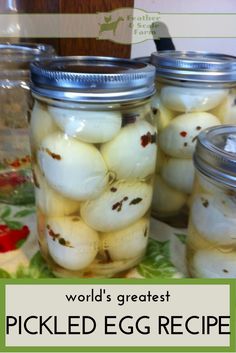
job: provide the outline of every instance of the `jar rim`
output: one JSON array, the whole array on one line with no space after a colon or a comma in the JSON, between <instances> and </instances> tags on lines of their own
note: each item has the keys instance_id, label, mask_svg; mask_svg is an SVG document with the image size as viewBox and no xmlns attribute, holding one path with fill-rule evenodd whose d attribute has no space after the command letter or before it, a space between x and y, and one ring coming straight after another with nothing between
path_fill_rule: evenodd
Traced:
<instances>
[{"instance_id":1,"label":"jar rim","mask_svg":"<svg viewBox=\"0 0 236 353\"><path fill-rule=\"evenodd\" d=\"M227 142L230 136L235 136L236 141L236 125L220 125L214 127L203 130L198 136L197 143L193 159L195 167L198 170L215 181L231 187L236 187L236 153L227 151L225 148Z\"/></svg>"},{"instance_id":2,"label":"jar rim","mask_svg":"<svg viewBox=\"0 0 236 353\"><path fill-rule=\"evenodd\" d=\"M166 50L168 51L155 52L151 54L151 62L156 68L156 73L159 77L196 82L214 82L219 83L236 82L236 57L225 54L200 51L186 51Z\"/></svg>"},{"instance_id":3,"label":"jar rim","mask_svg":"<svg viewBox=\"0 0 236 353\"><path fill-rule=\"evenodd\" d=\"M149 97L155 93L155 86L154 82L155 76L155 68L151 65L143 63L139 63L134 60L110 57L88 56L69 56L67 57L58 57L39 62L35 62L31 64L31 88L33 93L51 98L74 101L101 102L129 101Z\"/></svg>"}]
</instances>

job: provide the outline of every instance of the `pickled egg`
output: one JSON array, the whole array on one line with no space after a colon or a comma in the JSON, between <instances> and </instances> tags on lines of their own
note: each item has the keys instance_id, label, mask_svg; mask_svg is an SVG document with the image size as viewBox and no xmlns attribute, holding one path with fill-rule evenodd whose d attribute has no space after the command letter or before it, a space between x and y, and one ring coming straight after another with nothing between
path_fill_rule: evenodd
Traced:
<instances>
[{"instance_id":1,"label":"pickled egg","mask_svg":"<svg viewBox=\"0 0 236 353\"><path fill-rule=\"evenodd\" d=\"M183 207L187 200L187 195L184 193L174 189L165 183L162 178L158 175L155 176L154 188L154 192L152 202L152 209L155 211L162 213L168 212L169 213L173 213L177 212Z\"/></svg>"},{"instance_id":2,"label":"pickled egg","mask_svg":"<svg viewBox=\"0 0 236 353\"><path fill-rule=\"evenodd\" d=\"M151 102L151 105L154 117L157 117L157 128L158 132L162 131L170 122L173 118L174 117L174 113L168 109L161 103L160 98L156 95L155 95Z\"/></svg>"},{"instance_id":3,"label":"pickled egg","mask_svg":"<svg viewBox=\"0 0 236 353\"><path fill-rule=\"evenodd\" d=\"M236 124L236 90L232 90L229 95L225 98L223 102L213 110L212 109L212 113L218 117L224 125L225 124Z\"/></svg>"},{"instance_id":4,"label":"pickled egg","mask_svg":"<svg viewBox=\"0 0 236 353\"><path fill-rule=\"evenodd\" d=\"M236 253L225 253L218 250L200 250L196 252L196 253L193 259L193 265L192 263L193 273L192 273L195 277L206 278L236 278Z\"/></svg>"},{"instance_id":5,"label":"pickled egg","mask_svg":"<svg viewBox=\"0 0 236 353\"><path fill-rule=\"evenodd\" d=\"M192 113L182 114L178 116L171 120L169 124L159 135L159 143L162 150L167 154L173 157L182 158L191 158L195 149L196 142L198 134L204 129L213 126L221 124L219 120L213 115L209 113L203 112Z\"/></svg>"},{"instance_id":6,"label":"pickled egg","mask_svg":"<svg viewBox=\"0 0 236 353\"><path fill-rule=\"evenodd\" d=\"M92 199L97 197L104 189L108 181L108 175L105 163L99 151L92 145L81 142L73 138L67 136L59 132L47 136L42 142L38 151L38 160L41 168L49 185L66 197L76 200Z\"/></svg>"},{"instance_id":7,"label":"pickled egg","mask_svg":"<svg viewBox=\"0 0 236 353\"><path fill-rule=\"evenodd\" d=\"M118 181L109 186L105 192L101 196L96 199L81 204L81 216L87 224L98 231L104 232L108 232L122 229L130 225L135 222L145 214L150 207L152 195L152 186L143 182L128 182Z\"/></svg>"},{"instance_id":8,"label":"pickled egg","mask_svg":"<svg viewBox=\"0 0 236 353\"><path fill-rule=\"evenodd\" d=\"M35 191L36 203L43 213L49 216L63 216L71 214L79 210L79 202L74 200L68 199L63 196L50 187L47 183L45 179L37 166L34 166L33 170L35 187Z\"/></svg>"},{"instance_id":9,"label":"pickled egg","mask_svg":"<svg viewBox=\"0 0 236 353\"><path fill-rule=\"evenodd\" d=\"M119 131L121 127L122 121L121 117L121 113L117 111L93 111L69 109L59 107L49 106L49 111L57 125L61 128L64 133L70 136L77 138L83 142L94 143L102 143L111 140Z\"/></svg>"},{"instance_id":10,"label":"pickled egg","mask_svg":"<svg viewBox=\"0 0 236 353\"><path fill-rule=\"evenodd\" d=\"M107 252L112 260L115 261L126 260L140 256L144 255L147 244L149 229L149 221L145 218L140 219L140 220L126 228L118 231L105 233L101 235L101 243L100 247Z\"/></svg>"},{"instance_id":11,"label":"pickled egg","mask_svg":"<svg viewBox=\"0 0 236 353\"><path fill-rule=\"evenodd\" d=\"M146 121L142 120L129 124L122 128L117 136L112 140L106 143L101 146L101 153L110 171L114 172L118 179L125 179L144 178L153 173L155 169L157 148L156 145L156 132L154 127Z\"/></svg>"},{"instance_id":12,"label":"pickled egg","mask_svg":"<svg viewBox=\"0 0 236 353\"><path fill-rule=\"evenodd\" d=\"M219 197L207 194L198 194L194 199L192 204L191 215L192 222L198 232L206 239L211 242L220 244L225 245L236 243L236 202L232 200L229 196L220 194Z\"/></svg>"},{"instance_id":13,"label":"pickled egg","mask_svg":"<svg viewBox=\"0 0 236 353\"><path fill-rule=\"evenodd\" d=\"M74 216L75 217L53 217L48 219L46 229L46 236L49 252L54 261L63 268L70 270L82 270L92 263L97 253L98 249L99 240L97 232L90 228L78 217Z\"/></svg>"},{"instance_id":14,"label":"pickled egg","mask_svg":"<svg viewBox=\"0 0 236 353\"><path fill-rule=\"evenodd\" d=\"M32 147L37 149L39 146L41 142L47 135L52 133L59 129L58 128L57 126L54 122L51 116L48 112L47 107L43 104L37 101L36 100L31 114L30 127L30 139Z\"/></svg>"},{"instance_id":15,"label":"pickled egg","mask_svg":"<svg viewBox=\"0 0 236 353\"><path fill-rule=\"evenodd\" d=\"M196 112L207 111L215 107L222 102L222 100L226 97L228 93L228 89L216 89L185 87L168 86L164 86L161 90L160 94L161 102L169 109L180 112Z\"/></svg>"},{"instance_id":16,"label":"pickled egg","mask_svg":"<svg viewBox=\"0 0 236 353\"><path fill-rule=\"evenodd\" d=\"M194 177L194 167L192 159L191 159L170 158L165 160L163 164L160 172L162 177L167 184L173 188L184 193L190 194L192 190L193 183Z\"/></svg>"}]
</instances>

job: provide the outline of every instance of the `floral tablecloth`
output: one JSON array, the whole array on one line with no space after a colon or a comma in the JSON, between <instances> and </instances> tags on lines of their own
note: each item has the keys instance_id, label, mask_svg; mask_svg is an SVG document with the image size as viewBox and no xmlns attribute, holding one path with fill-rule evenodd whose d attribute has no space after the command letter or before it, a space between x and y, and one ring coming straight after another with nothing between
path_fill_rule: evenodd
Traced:
<instances>
[{"instance_id":1,"label":"floral tablecloth","mask_svg":"<svg viewBox=\"0 0 236 353\"><path fill-rule=\"evenodd\" d=\"M13 206L0 204L0 278L49 278L54 276L48 268L40 254L37 240L36 219L35 210L34 206ZM135 268L128 271L124 276L130 278L179 278L187 276L185 261L185 250L186 230L175 229L152 218L151 223L151 236L149 241L147 254L141 263Z\"/></svg>"}]
</instances>

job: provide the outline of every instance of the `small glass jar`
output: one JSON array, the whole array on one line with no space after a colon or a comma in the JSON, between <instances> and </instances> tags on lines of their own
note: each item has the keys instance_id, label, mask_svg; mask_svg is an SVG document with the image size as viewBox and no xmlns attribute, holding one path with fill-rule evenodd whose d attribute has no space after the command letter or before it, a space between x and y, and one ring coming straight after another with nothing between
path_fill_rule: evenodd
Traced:
<instances>
[{"instance_id":1,"label":"small glass jar","mask_svg":"<svg viewBox=\"0 0 236 353\"><path fill-rule=\"evenodd\" d=\"M54 273L60 277L111 277L138 264L145 253L149 231L149 214L153 190L153 178L156 161L156 129L151 110L150 98L155 92L154 78L156 69L152 66L122 59L95 57L66 57L52 60L46 63L34 63L31 68L32 90L35 102L31 117L31 140L38 223L39 242L43 256Z\"/></svg>"},{"instance_id":2,"label":"small glass jar","mask_svg":"<svg viewBox=\"0 0 236 353\"><path fill-rule=\"evenodd\" d=\"M177 227L187 227L190 197L192 189L194 176L194 168L192 158L198 134L204 129L213 126L223 124L236 124L236 58L228 55L196 52L164 51L159 53L153 53L151 57L151 63L157 67L157 93L152 102L153 113L157 116L157 125L159 133L158 144L158 160L156 172L152 210L155 217Z\"/></svg>"},{"instance_id":3,"label":"small glass jar","mask_svg":"<svg viewBox=\"0 0 236 353\"><path fill-rule=\"evenodd\" d=\"M34 199L30 160L30 151L28 131L28 118L32 105L32 100L29 88L29 66L31 61L53 56L55 52L51 46L39 44L23 43L15 44L0 44L0 103L1 107L0 112L0 202L14 204L18 204L33 203Z\"/></svg>"},{"instance_id":4,"label":"small glass jar","mask_svg":"<svg viewBox=\"0 0 236 353\"><path fill-rule=\"evenodd\" d=\"M192 277L215 278L236 278L236 126L226 125L207 129L199 134L196 150L194 157L194 162L196 170L195 181L192 197L188 232L187 253L187 260L189 272Z\"/></svg>"}]
</instances>

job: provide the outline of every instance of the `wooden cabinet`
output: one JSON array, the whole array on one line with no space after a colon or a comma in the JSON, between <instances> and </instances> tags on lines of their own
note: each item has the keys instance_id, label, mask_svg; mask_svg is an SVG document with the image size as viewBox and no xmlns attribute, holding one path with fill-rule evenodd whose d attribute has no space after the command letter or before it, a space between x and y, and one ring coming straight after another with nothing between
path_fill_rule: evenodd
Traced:
<instances>
[{"instance_id":1,"label":"wooden cabinet","mask_svg":"<svg viewBox=\"0 0 236 353\"><path fill-rule=\"evenodd\" d=\"M107 12L116 9L116 8L129 7L133 8L134 0L35 0L31 1L27 0L15 0L16 8L19 13L86 13ZM98 40L95 38L57 38L59 39L51 38L25 38L20 41L29 41L53 44L58 54L63 55L92 55L115 56L128 58L130 57L131 45L125 45L116 43L106 40Z\"/></svg>"}]
</instances>

